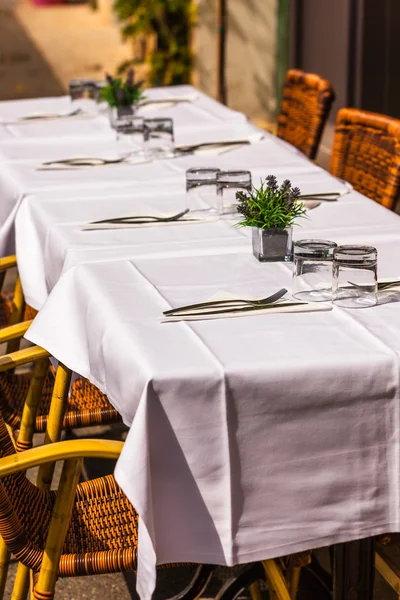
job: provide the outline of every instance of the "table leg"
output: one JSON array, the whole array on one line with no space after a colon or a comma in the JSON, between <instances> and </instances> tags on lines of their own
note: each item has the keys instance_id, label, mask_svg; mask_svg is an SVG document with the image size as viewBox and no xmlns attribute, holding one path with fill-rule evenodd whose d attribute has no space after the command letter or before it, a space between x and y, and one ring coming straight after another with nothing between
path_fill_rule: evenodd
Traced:
<instances>
[{"instance_id":1,"label":"table leg","mask_svg":"<svg viewBox=\"0 0 400 600\"><path fill-rule=\"evenodd\" d=\"M334 585L333 600L373 600L374 574L374 538L365 539L336 545L334 556Z\"/></svg>"}]
</instances>

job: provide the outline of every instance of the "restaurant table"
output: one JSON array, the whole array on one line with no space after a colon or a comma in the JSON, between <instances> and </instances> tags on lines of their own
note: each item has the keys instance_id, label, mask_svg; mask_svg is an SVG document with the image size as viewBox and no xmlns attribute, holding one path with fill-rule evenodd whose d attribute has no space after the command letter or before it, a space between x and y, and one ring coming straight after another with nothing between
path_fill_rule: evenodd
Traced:
<instances>
[{"instance_id":1,"label":"restaurant table","mask_svg":"<svg viewBox=\"0 0 400 600\"><path fill-rule=\"evenodd\" d=\"M190 166L211 164L226 168L251 168L254 182L270 173L289 178L305 192L348 191L336 202L324 202L309 212L295 233L297 239L309 236L378 246L380 278L400 276L400 217L351 190L284 143L267 135L265 141L215 157L185 157L131 168L138 174L123 186L113 187L121 176L118 169L73 173L76 183L67 185L69 173L41 187L18 187L24 194L14 214L19 268L27 300L41 310L26 338L45 347L54 357L98 386L108 397L130 429L114 475L139 513L138 589L142 598L149 599L155 584L155 563L192 561L230 565L274 557L311 548L366 538L385 531L399 531L399 385L400 317L398 292L385 292L378 307L355 311L329 306L327 311L290 314L262 314L206 321L162 323L162 312L170 307L205 300L219 291L263 297L282 287L291 288L291 263L260 264L252 255L249 233L223 221L108 231L81 231L88 221L140 211L175 211L184 204L184 170ZM22 141L18 149L14 142L1 145L0 186L11 179L30 183L38 175L26 172L22 155L29 142ZM355 568L348 578L346 552L353 546L345 544L336 559L345 587L336 586L336 600L346 597L349 588L359 587L357 599L369 600L371 592L367 576L354 583ZM373 554L367 541L367 560L361 568L372 565ZM80 187L90 176L94 184Z\"/></svg>"},{"instance_id":2,"label":"restaurant table","mask_svg":"<svg viewBox=\"0 0 400 600\"><path fill-rule=\"evenodd\" d=\"M127 143L116 143L115 132L110 128L107 117L101 115L91 118L32 122L14 125L21 137L0 144L0 255L9 254L15 251L14 236L14 222L20 203L27 194L44 190L70 189L70 195L81 189L131 187L159 185L164 178L170 185L177 172L172 161L145 162L137 165L123 164L72 170L40 170L45 162L80 156L114 158L123 153L136 150L135 146ZM234 140L246 138L255 134L260 134L260 130L246 120L243 115L220 105L203 94L198 93L198 99L167 110L169 116L173 116L176 145L214 141L222 139ZM28 106L35 101L20 101L16 109L13 102L0 103L0 118L6 108L6 113L21 113L20 103L25 102L24 111L34 110ZM189 86L178 86L169 95L179 97L181 91L195 90ZM0 123L0 140L6 137L4 132L12 126ZM48 102L37 100L34 104L47 106ZM53 101L54 105L62 104L65 98ZM153 111L150 116L158 116L160 111ZM91 123L91 129L87 130L86 123ZM99 130L106 135L97 136Z\"/></svg>"},{"instance_id":3,"label":"restaurant table","mask_svg":"<svg viewBox=\"0 0 400 600\"><path fill-rule=\"evenodd\" d=\"M53 113L64 115L76 109L76 105L71 103L69 96L59 97L17 100L0 102L0 141L6 141L16 139L22 141L27 140L76 138L81 140L83 136L94 137L100 141L112 140L114 136L110 128L107 110L91 101L80 101L79 105L84 113L75 117L47 121L39 120L23 121L27 116ZM146 98L151 100L188 98L192 100L170 107L153 105L138 109L138 114L146 118L161 117L172 117L175 124L181 126L199 123L206 125L211 123L232 122L246 122L247 118L243 114L233 110L217 102L203 93L188 85L145 89Z\"/></svg>"}]
</instances>

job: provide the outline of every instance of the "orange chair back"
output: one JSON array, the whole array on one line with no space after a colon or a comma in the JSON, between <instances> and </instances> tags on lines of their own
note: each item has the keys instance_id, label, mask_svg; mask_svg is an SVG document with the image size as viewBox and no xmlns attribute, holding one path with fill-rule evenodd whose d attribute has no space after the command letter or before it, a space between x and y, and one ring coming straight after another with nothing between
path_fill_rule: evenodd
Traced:
<instances>
[{"instance_id":1,"label":"orange chair back","mask_svg":"<svg viewBox=\"0 0 400 600\"><path fill-rule=\"evenodd\" d=\"M332 174L351 183L354 189L390 209L394 208L398 195L400 183L400 121L386 116L356 109L343 109L338 112L330 168Z\"/></svg>"},{"instance_id":2,"label":"orange chair back","mask_svg":"<svg viewBox=\"0 0 400 600\"><path fill-rule=\"evenodd\" d=\"M277 135L297 148L311 159L315 158L325 123L329 115L335 95L332 87L328 81L315 74L310 74L294 69L287 72L278 121Z\"/></svg>"}]
</instances>

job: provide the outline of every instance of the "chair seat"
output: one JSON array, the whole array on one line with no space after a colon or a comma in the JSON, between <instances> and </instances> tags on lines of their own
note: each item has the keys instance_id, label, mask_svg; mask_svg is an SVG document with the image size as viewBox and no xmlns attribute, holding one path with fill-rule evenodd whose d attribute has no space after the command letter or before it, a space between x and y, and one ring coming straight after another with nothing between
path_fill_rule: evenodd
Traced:
<instances>
[{"instance_id":1,"label":"chair seat","mask_svg":"<svg viewBox=\"0 0 400 600\"><path fill-rule=\"evenodd\" d=\"M121 415L113 408L104 394L88 381L79 378L72 385L63 424L65 429L108 424L121 421ZM0 410L6 423L14 429L19 429L24 404L30 383L31 373L17 374L7 372L0 374ZM45 381L43 392L36 419L36 432L45 432L54 382L54 373L50 371Z\"/></svg>"}]
</instances>

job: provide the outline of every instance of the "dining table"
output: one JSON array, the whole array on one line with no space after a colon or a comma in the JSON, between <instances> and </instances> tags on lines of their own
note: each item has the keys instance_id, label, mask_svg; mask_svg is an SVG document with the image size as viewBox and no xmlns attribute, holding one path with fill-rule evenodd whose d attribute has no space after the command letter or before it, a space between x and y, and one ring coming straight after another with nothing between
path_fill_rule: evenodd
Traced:
<instances>
[{"instance_id":1,"label":"dining table","mask_svg":"<svg viewBox=\"0 0 400 600\"><path fill-rule=\"evenodd\" d=\"M219 104L188 85L148 91L149 98L191 97L187 102L155 107L151 114L173 117L177 144L246 140L242 145L162 159L70 169L42 169L44 163L74 156L113 157L125 147L117 144L106 115L90 104L85 116L24 122L21 118L30 112L71 110L67 97L0 103L0 251L3 255L15 251L26 302L39 311L25 337L101 389L130 429L115 469L115 478L139 514L137 589L142 600L150 600L155 587L157 564L189 562L232 566L327 546L336 546L335 600L372 600L373 538L378 534L400 531L400 310L400 286L381 291L377 306L352 311L328 302L290 307L293 264L289 262L261 263L252 254L251 232L234 217L116 227L95 222L131 215L176 214L185 209L185 170L194 166L250 170L254 186L271 174L316 197L294 229L294 239L327 239L341 244L372 245L378 250L378 278L400 280L400 217L355 191L351 185L334 177L285 142L255 126L243 115ZM274 309L170 319L163 312L218 297L262 298L286 288L286 302Z\"/></svg>"}]
</instances>

